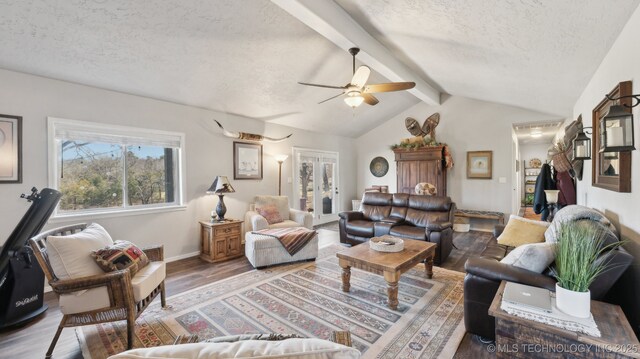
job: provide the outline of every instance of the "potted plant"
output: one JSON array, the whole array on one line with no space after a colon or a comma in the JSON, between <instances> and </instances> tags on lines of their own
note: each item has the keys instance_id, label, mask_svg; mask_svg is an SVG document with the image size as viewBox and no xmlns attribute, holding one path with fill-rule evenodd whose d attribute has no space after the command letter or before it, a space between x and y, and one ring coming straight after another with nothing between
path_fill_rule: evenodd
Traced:
<instances>
[{"instance_id":1,"label":"potted plant","mask_svg":"<svg viewBox=\"0 0 640 359\"><path fill-rule=\"evenodd\" d=\"M558 309L565 313L576 317L587 318L591 315L590 310L590 293L589 288L591 284L600 274L608 269L608 260L596 260L605 252L616 248L622 243L618 242L607 245L604 244L605 231L593 223L582 223L573 221L559 224L556 228L557 238L555 265L553 273L557 280L556 287L556 305Z\"/></svg>"}]
</instances>

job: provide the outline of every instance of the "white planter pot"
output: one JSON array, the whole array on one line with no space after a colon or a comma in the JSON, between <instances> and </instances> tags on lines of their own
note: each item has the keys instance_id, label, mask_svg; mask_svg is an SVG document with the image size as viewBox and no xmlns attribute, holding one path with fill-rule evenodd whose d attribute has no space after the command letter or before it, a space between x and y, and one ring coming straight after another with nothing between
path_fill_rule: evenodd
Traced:
<instances>
[{"instance_id":1,"label":"white planter pot","mask_svg":"<svg viewBox=\"0 0 640 359\"><path fill-rule=\"evenodd\" d=\"M586 318L590 317L590 291L584 292L578 292L565 289L561 287L556 283L556 305L559 310L569 315L581 318Z\"/></svg>"}]
</instances>

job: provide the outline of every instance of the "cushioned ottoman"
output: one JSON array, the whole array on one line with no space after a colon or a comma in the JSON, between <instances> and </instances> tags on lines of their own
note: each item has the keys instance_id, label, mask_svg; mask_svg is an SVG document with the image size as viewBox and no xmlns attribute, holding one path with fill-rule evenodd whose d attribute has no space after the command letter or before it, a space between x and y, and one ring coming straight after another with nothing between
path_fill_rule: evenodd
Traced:
<instances>
[{"instance_id":1,"label":"cushioned ottoman","mask_svg":"<svg viewBox=\"0 0 640 359\"><path fill-rule=\"evenodd\" d=\"M293 256L288 253L278 239L268 236L247 232L245 238L245 254L251 263L255 268L291 262L315 259L318 254L318 238L317 233L310 242Z\"/></svg>"}]
</instances>

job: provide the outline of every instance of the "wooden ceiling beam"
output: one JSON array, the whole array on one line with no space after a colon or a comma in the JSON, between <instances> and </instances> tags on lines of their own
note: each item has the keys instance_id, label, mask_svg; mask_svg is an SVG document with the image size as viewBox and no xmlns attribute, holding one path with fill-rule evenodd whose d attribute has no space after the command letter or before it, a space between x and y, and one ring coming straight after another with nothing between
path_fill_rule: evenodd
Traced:
<instances>
[{"instance_id":1,"label":"wooden ceiling beam","mask_svg":"<svg viewBox=\"0 0 640 359\"><path fill-rule=\"evenodd\" d=\"M416 83L415 87L408 91L421 100L430 105L440 105L440 92L426 81L421 78L393 56L388 49L366 31L341 7L335 1L301 0L270 0L275 4L338 46L346 51L352 47L359 47L361 50L357 57L361 61L391 81L411 81Z\"/></svg>"}]
</instances>

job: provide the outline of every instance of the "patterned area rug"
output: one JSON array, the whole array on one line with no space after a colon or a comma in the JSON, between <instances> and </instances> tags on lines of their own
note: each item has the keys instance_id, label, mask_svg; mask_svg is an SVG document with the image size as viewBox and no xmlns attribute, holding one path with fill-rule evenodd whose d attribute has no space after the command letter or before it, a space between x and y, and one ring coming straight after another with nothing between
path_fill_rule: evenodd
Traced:
<instances>
[{"instance_id":1,"label":"patterned area rug","mask_svg":"<svg viewBox=\"0 0 640 359\"><path fill-rule=\"evenodd\" d=\"M146 347L170 344L178 334L196 334L202 339L220 336L247 333L293 333L308 337L328 338L333 330L348 330L352 333L353 346L363 352L363 358L451 358L464 335L463 314L463 273L435 267L433 279L427 279L422 264L402 275L399 287L399 304L397 312L386 307L386 283L381 276L353 269L349 294L341 291L340 269L334 254L344 248L337 244L321 249L320 260L274 267L264 270L256 270L191 290L168 298L169 309L161 309L158 299L138 318L134 347ZM118 322L80 328L78 334L85 358L100 359L124 350L126 322Z\"/></svg>"}]
</instances>

